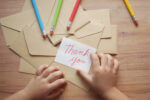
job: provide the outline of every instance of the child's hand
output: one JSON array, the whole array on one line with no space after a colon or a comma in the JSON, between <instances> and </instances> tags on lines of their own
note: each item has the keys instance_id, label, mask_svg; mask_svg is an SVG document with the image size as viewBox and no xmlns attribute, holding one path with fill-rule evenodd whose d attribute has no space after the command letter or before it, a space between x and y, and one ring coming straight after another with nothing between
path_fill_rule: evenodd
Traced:
<instances>
[{"instance_id":1,"label":"child's hand","mask_svg":"<svg viewBox=\"0 0 150 100\"><path fill-rule=\"evenodd\" d=\"M93 73L94 74L90 75L80 70L77 70L78 75L86 81L93 90L94 90L99 94L104 93L102 94L108 93L106 92L110 90L113 89L113 87L115 87L117 76L116 78L118 70L119 67L118 62L117 60L112 58L110 55L106 54L107 55L103 54L91 54L92 65L93 69Z\"/></svg>"},{"instance_id":2,"label":"child's hand","mask_svg":"<svg viewBox=\"0 0 150 100\"><path fill-rule=\"evenodd\" d=\"M35 77L34 77L23 91L27 96L28 94L29 99L32 100L48 100L56 97L61 94L64 90L64 87L66 84L67 83L62 72L58 70L60 69L55 67L53 67L43 66L39 68Z\"/></svg>"}]
</instances>

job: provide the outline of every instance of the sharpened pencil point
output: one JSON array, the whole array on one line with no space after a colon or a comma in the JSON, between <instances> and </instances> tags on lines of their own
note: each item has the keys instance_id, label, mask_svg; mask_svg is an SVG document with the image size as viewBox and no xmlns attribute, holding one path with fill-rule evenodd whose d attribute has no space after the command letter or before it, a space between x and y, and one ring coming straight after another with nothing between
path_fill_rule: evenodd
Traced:
<instances>
[{"instance_id":1,"label":"sharpened pencil point","mask_svg":"<svg viewBox=\"0 0 150 100\"><path fill-rule=\"evenodd\" d=\"M70 29L70 27L67 27L67 31L71 30Z\"/></svg>"}]
</instances>

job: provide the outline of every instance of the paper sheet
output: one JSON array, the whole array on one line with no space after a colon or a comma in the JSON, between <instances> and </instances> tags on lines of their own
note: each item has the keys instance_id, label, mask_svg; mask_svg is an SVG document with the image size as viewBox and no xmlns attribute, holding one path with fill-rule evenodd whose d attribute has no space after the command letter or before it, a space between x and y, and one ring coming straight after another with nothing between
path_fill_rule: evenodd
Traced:
<instances>
[{"instance_id":1,"label":"paper sheet","mask_svg":"<svg viewBox=\"0 0 150 100\"><path fill-rule=\"evenodd\" d=\"M75 69L80 69L88 73L90 69L91 64L90 53L95 53L96 51L96 49L80 43L76 41L66 38L63 38L63 39L58 50L55 60L55 62L61 63L62 64Z\"/></svg>"},{"instance_id":2,"label":"paper sheet","mask_svg":"<svg viewBox=\"0 0 150 100\"><path fill-rule=\"evenodd\" d=\"M37 22L36 21L32 27L28 27L24 28L24 32L25 38L28 48L30 54L33 55L49 56L56 56L57 50L58 47L53 46L53 45L48 39L44 39L42 36L42 34L40 30Z\"/></svg>"},{"instance_id":3,"label":"paper sheet","mask_svg":"<svg viewBox=\"0 0 150 100\"><path fill-rule=\"evenodd\" d=\"M100 38L103 39L108 39L112 37L112 27L115 27L112 25L105 25L105 26L102 37Z\"/></svg>"},{"instance_id":4,"label":"paper sheet","mask_svg":"<svg viewBox=\"0 0 150 100\"><path fill-rule=\"evenodd\" d=\"M30 74L35 74L36 73L36 69L30 64L22 58L20 59L19 72Z\"/></svg>"},{"instance_id":5,"label":"paper sheet","mask_svg":"<svg viewBox=\"0 0 150 100\"><path fill-rule=\"evenodd\" d=\"M97 23L90 22L88 25L86 25L81 29L74 33L77 38L82 38L93 34L102 32L104 29L104 25Z\"/></svg>"},{"instance_id":6,"label":"paper sheet","mask_svg":"<svg viewBox=\"0 0 150 100\"><path fill-rule=\"evenodd\" d=\"M12 29L19 31L22 31L23 28L28 25L28 26L32 24L35 20L35 16L33 10L26 10L28 11L21 12L17 14L16 14L6 17L0 19L1 25L5 26Z\"/></svg>"},{"instance_id":7,"label":"paper sheet","mask_svg":"<svg viewBox=\"0 0 150 100\"><path fill-rule=\"evenodd\" d=\"M6 43L7 47L8 46L13 43L20 33L16 31L6 27L2 26L1 26L4 36Z\"/></svg>"},{"instance_id":8,"label":"paper sheet","mask_svg":"<svg viewBox=\"0 0 150 100\"><path fill-rule=\"evenodd\" d=\"M117 36L118 38L117 30L117 26L112 26L111 31L112 29L112 38L110 39L102 39L101 38L100 43L98 47L98 52L108 53L113 54L117 54L118 53L117 50Z\"/></svg>"},{"instance_id":9,"label":"paper sheet","mask_svg":"<svg viewBox=\"0 0 150 100\"><path fill-rule=\"evenodd\" d=\"M27 47L23 33L20 33L16 40L10 45L10 49L11 49L27 61L36 68L37 68L41 65L47 64L48 66L51 62L52 64L52 62L54 58L52 57L47 57L37 56L33 56L29 55Z\"/></svg>"}]
</instances>

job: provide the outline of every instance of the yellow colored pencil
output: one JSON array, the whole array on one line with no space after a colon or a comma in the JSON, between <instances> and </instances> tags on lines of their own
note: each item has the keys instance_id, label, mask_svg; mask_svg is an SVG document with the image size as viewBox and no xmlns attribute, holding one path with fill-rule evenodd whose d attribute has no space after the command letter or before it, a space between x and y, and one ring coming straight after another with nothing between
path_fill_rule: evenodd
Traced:
<instances>
[{"instance_id":1,"label":"yellow colored pencil","mask_svg":"<svg viewBox=\"0 0 150 100\"><path fill-rule=\"evenodd\" d=\"M133 10L131 5L130 4L128 0L124 0L124 2L131 16L133 20L135 25L138 26L138 21L135 16L135 14Z\"/></svg>"}]
</instances>

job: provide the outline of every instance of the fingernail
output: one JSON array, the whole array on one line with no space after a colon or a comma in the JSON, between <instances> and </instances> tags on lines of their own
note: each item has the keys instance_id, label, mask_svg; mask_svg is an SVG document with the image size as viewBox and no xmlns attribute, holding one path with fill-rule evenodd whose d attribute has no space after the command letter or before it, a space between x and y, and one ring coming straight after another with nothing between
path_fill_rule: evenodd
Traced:
<instances>
[{"instance_id":1,"label":"fingernail","mask_svg":"<svg viewBox=\"0 0 150 100\"><path fill-rule=\"evenodd\" d=\"M79 68L78 70L77 68L76 71L79 75L80 71Z\"/></svg>"},{"instance_id":2,"label":"fingernail","mask_svg":"<svg viewBox=\"0 0 150 100\"><path fill-rule=\"evenodd\" d=\"M43 65L46 67L48 67L48 65Z\"/></svg>"},{"instance_id":3,"label":"fingernail","mask_svg":"<svg viewBox=\"0 0 150 100\"><path fill-rule=\"evenodd\" d=\"M56 68L61 68L58 66L56 66Z\"/></svg>"},{"instance_id":4,"label":"fingernail","mask_svg":"<svg viewBox=\"0 0 150 100\"><path fill-rule=\"evenodd\" d=\"M64 72L62 75L63 79L64 77Z\"/></svg>"}]
</instances>

